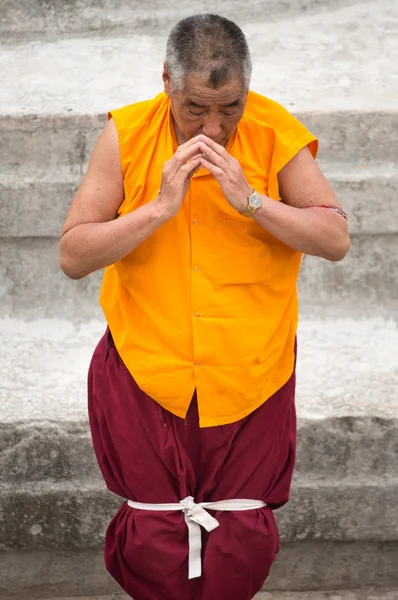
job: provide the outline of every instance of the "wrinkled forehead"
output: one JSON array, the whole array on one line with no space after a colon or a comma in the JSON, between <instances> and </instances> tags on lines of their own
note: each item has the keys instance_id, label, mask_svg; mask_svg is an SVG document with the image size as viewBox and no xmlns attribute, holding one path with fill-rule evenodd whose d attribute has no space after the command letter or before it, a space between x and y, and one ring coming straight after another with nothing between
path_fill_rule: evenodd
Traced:
<instances>
[{"instance_id":1,"label":"wrinkled forehead","mask_svg":"<svg viewBox=\"0 0 398 600\"><path fill-rule=\"evenodd\" d=\"M185 101L189 100L202 105L214 104L221 105L228 105L237 102L242 103L246 100L247 93L240 77L236 76L231 77L225 82L215 88L210 85L206 76L201 76L189 75L186 79L184 87L182 91L182 96Z\"/></svg>"}]
</instances>

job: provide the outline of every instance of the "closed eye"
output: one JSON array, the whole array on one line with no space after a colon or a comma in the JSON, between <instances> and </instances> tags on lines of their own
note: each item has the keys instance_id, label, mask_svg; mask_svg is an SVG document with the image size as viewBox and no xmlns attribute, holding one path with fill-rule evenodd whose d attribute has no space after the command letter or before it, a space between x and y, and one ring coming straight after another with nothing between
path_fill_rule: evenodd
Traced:
<instances>
[{"instance_id":1,"label":"closed eye","mask_svg":"<svg viewBox=\"0 0 398 600\"><path fill-rule=\"evenodd\" d=\"M207 112L207 110L192 109L192 108L185 107L186 110L190 116L195 117L199 117L205 115ZM228 109L230 110L226 110L220 111L220 114L226 117L231 117L235 115L237 111L237 109Z\"/></svg>"},{"instance_id":2,"label":"closed eye","mask_svg":"<svg viewBox=\"0 0 398 600\"><path fill-rule=\"evenodd\" d=\"M207 113L206 109L202 109L193 107L189 107L185 106L185 110L187 111L190 116L201 116Z\"/></svg>"}]
</instances>

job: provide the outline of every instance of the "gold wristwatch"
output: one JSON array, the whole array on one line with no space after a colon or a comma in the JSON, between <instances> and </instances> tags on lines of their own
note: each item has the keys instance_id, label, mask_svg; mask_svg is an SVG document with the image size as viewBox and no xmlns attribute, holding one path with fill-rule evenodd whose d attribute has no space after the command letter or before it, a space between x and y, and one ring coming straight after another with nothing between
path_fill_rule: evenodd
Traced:
<instances>
[{"instance_id":1,"label":"gold wristwatch","mask_svg":"<svg viewBox=\"0 0 398 600\"><path fill-rule=\"evenodd\" d=\"M240 212L240 214L246 217L250 217L262 206L262 202L259 194L253 189L253 192L249 195L248 200L248 205L245 210Z\"/></svg>"}]
</instances>

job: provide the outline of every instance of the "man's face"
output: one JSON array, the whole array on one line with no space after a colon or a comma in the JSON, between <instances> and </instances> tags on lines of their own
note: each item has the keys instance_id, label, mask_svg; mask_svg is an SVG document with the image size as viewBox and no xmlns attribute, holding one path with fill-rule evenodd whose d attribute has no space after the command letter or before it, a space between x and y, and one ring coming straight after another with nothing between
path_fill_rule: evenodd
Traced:
<instances>
[{"instance_id":1,"label":"man's face","mask_svg":"<svg viewBox=\"0 0 398 600\"><path fill-rule=\"evenodd\" d=\"M233 77L216 89L209 87L206 78L192 75L187 78L184 89L180 91L172 90L170 79L166 67L163 76L165 91L171 102L171 107L178 143L182 144L201 133L209 137L219 144L225 146L238 124L243 114L247 98L247 94L239 77Z\"/></svg>"}]
</instances>

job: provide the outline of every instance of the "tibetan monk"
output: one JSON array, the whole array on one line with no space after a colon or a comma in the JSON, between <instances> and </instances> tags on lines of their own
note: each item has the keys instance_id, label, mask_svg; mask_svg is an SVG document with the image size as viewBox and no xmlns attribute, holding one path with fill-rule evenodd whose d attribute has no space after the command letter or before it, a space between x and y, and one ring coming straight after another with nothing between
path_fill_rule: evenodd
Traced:
<instances>
[{"instance_id":1,"label":"tibetan monk","mask_svg":"<svg viewBox=\"0 0 398 600\"><path fill-rule=\"evenodd\" d=\"M220 16L201 13L178 22L169 35L163 72L164 91L155 98L113 110L92 154L88 170L71 204L60 241L60 261L63 271L74 280L104 268L100 301L108 326L92 357L88 385L89 417L95 454L109 490L125 499L106 530L105 553L106 568L129 596L137 600L250 600L260 590L279 551L279 538L273 511L287 503L295 459L296 425L294 397L298 306L296 284L303 253L338 262L349 252L347 217L316 162L317 138L276 102L250 90L251 60L247 40L238 25Z\"/></svg>"}]
</instances>

